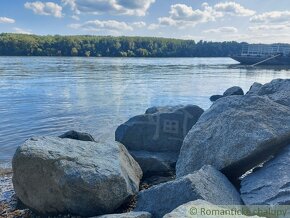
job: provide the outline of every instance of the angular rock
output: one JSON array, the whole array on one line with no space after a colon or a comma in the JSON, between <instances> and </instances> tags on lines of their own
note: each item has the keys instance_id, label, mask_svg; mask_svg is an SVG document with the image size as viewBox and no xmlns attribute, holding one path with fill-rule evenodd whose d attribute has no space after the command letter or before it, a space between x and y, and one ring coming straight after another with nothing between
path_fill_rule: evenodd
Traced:
<instances>
[{"instance_id":1,"label":"angular rock","mask_svg":"<svg viewBox=\"0 0 290 218\"><path fill-rule=\"evenodd\" d=\"M115 139L125 145L127 149L137 151L137 150L152 151L160 152L165 151L172 151L179 152L183 140L185 136L192 127L197 121L204 110L197 106L189 105L175 110L170 112L156 112L152 114L147 114L136 116L130 119L125 123L118 127L115 133Z\"/></svg>"},{"instance_id":2,"label":"angular rock","mask_svg":"<svg viewBox=\"0 0 290 218\"><path fill-rule=\"evenodd\" d=\"M93 218L150 218L153 216L150 213L146 212L128 212L130 213L115 214L111 214L103 215L95 217L90 217Z\"/></svg>"},{"instance_id":3,"label":"angular rock","mask_svg":"<svg viewBox=\"0 0 290 218\"><path fill-rule=\"evenodd\" d=\"M204 166L202 169L186 176L173 181L158 185L146 190L140 192L137 197L137 205L134 211L147 211L151 213L153 217L159 218L181 205L190 201L201 199L208 201L215 204L226 205L241 205L242 203L239 194L233 186L224 175L212 167L210 166Z\"/></svg>"},{"instance_id":4,"label":"angular rock","mask_svg":"<svg viewBox=\"0 0 290 218\"><path fill-rule=\"evenodd\" d=\"M244 95L244 93L242 89L243 88L241 88L237 86L234 86L226 90L223 94L224 98L225 96L238 95Z\"/></svg>"},{"instance_id":5,"label":"angular rock","mask_svg":"<svg viewBox=\"0 0 290 218\"><path fill-rule=\"evenodd\" d=\"M253 84L250 88L248 92L247 91L246 95L257 94L257 93L259 90L263 85L260 83L255 82L254 84L253 82Z\"/></svg>"},{"instance_id":6,"label":"angular rock","mask_svg":"<svg viewBox=\"0 0 290 218\"><path fill-rule=\"evenodd\" d=\"M130 153L134 159L138 162L142 170L145 177L148 177L154 175L171 175L175 172L175 168L176 162L178 158L178 154L175 152L158 152L138 151L130 151Z\"/></svg>"},{"instance_id":7,"label":"angular rock","mask_svg":"<svg viewBox=\"0 0 290 218\"><path fill-rule=\"evenodd\" d=\"M285 148L275 157L267 162L260 168L256 170L242 179L241 186L241 196L246 205L290 205L290 149L290 145Z\"/></svg>"},{"instance_id":8,"label":"angular rock","mask_svg":"<svg viewBox=\"0 0 290 218\"><path fill-rule=\"evenodd\" d=\"M225 96L221 95L213 95L210 97L210 101L214 102L215 101Z\"/></svg>"},{"instance_id":9,"label":"angular rock","mask_svg":"<svg viewBox=\"0 0 290 218\"><path fill-rule=\"evenodd\" d=\"M208 109L200 118L190 131L184 140L177 163L176 170L177 177L181 177L195 171L208 164L213 166L227 175L231 179L235 179L267 159L272 155L288 144L290 139L290 108L277 103L266 97L262 97L254 95L249 95L245 96L230 96L219 100Z\"/></svg>"},{"instance_id":10,"label":"angular rock","mask_svg":"<svg viewBox=\"0 0 290 218\"><path fill-rule=\"evenodd\" d=\"M67 213L85 216L91 216L112 213L130 197L138 192L139 188L139 183L142 176L142 172L138 164L129 154L125 147L118 143L100 143L67 139L63 139L56 137L39 137L29 139L21 146L17 150L13 158L13 184L17 195L22 202L29 207L43 214L48 213L56 214L61 213Z\"/></svg>"},{"instance_id":11,"label":"angular rock","mask_svg":"<svg viewBox=\"0 0 290 218\"><path fill-rule=\"evenodd\" d=\"M69 131L59 136L61 138L66 138L78 140L85 141L90 141L95 142L94 138L90 135L91 134L79 132L73 130Z\"/></svg>"},{"instance_id":12,"label":"angular rock","mask_svg":"<svg viewBox=\"0 0 290 218\"><path fill-rule=\"evenodd\" d=\"M253 216L248 216L242 215L230 216L227 210L231 210L231 209L235 210L236 208L232 206L226 207L228 206L222 207L220 207L203 200L195 200L182 205L175 209L171 212L165 215L163 218L180 218L178 217L187 218L197 217L200 218L227 218L231 217L238 218L261 218L263 217ZM212 216L208 215L208 210L212 215ZM223 210L225 215L223 215Z\"/></svg>"},{"instance_id":13,"label":"angular rock","mask_svg":"<svg viewBox=\"0 0 290 218\"><path fill-rule=\"evenodd\" d=\"M257 95L262 96L266 95L267 96L274 101L283 105L290 106L290 79L276 79L272 81L271 82L264 85L259 89L255 92Z\"/></svg>"}]
</instances>

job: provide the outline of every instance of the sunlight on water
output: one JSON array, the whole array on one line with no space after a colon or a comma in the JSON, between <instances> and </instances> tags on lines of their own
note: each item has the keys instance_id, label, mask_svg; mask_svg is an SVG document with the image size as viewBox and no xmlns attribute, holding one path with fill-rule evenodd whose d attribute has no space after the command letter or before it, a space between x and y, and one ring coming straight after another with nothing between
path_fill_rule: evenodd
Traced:
<instances>
[{"instance_id":1,"label":"sunlight on water","mask_svg":"<svg viewBox=\"0 0 290 218\"><path fill-rule=\"evenodd\" d=\"M266 83L275 78L290 78L290 71L281 69L280 70L255 68L249 69L237 66L232 66L238 63L228 58L135 58L60 58L38 57L0 57L0 64L0 159L0 163L9 164L15 150L24 140L32 136L45 135L59 135L68 130L73 129L88 132L100 140L113 140L115 128L130 117L144 112L149 106L187 104L196 104L205 109L211 105L209 97L214 94L222 94L225 89L234 85L240 86L247 91L253 82Z\"/></svg>"}]
</instances>

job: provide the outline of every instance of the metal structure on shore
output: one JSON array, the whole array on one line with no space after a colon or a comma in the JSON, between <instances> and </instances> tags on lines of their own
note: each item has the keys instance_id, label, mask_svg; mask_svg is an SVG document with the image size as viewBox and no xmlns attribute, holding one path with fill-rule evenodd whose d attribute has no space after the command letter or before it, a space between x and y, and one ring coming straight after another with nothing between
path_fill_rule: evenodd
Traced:
<instances>
[{"instance_id":1,"label":"metal structure on shore","mask_svg":"<svg viewBox=\"0 0 290 218\"><path fill-rule=\"evenodd\" d=\"M244 65L256 66L259 65L286 65L290 66L290 45L288 44L245 44L242 49L241 55L233 56L231 58L239 62Z\"/></svg>"}]
</instances>

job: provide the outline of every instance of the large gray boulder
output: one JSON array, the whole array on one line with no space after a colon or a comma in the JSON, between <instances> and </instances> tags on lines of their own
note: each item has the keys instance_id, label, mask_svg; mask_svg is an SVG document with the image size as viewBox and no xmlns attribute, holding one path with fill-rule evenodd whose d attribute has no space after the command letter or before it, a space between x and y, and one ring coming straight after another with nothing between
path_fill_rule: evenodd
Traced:
<instances>
[{"instance_id":1,"label":"large gray boulder","mask_svg":"<svg viewBox=\"0 0 290 218\"><path fill-rule=\"evenodd\" d=\"M249 93L247 94L255 94L261 96L267 96L274 101L281 104L288 106L290 106L290 79L276 79L272 81L271 82L264 85L259 88L257 86L259 85L255 85L255 90L252 89L254 88L251 88Z\"/></svg>"},{"instance_id":2,"label":"large gray boulder","mask_svg":"<svg viewBox=\"0 0 290 218\"><path fill-rule=\"evenodd\" d=\"M130 119L126 122L118 127L115 133L115 137L116 141L120 142L126 146L130 150L138 151L142 150L155 152L170 151L174 151L179 152L183 140L185 136L192 127L197 121L201 115L205 111L197 106L190 105L183 107L178 107L173 110L171 106L169 109L163 108L159 108L147 110L147 114L136 116Z\"/></svg>"},{"instance_id":3,"label":"large gray boulder","mask_svg":"<svg viewBox=\"0 0 290 218\"><path fill-rule=\"evenodd\" d=\"M145 114L134 117L118 127L115 133L115 139L125 145L129 151L140 165L143 171L145 176L155 175L172 174L175 170L175 166L184 137L196 122L204 111L204 110L197 106L190 105L186 106L153 107L146 110Z\"/></svg>"},{"instance_id":4,"label":"large gray boulder","mask_svg":"<svg viewBox=\"0 0 290 218\"><path fill-rule=\"evenodd\" d=\"M182 205L175 209L171 212L162 217L165 218L190 218L194 217L203 218L252 218L263 218L259 216L251 216L239 215L239 213L235 211L237 208L232 205L230 206L222 206L224 207L217 206L213 204L203 200L195 200Z\"/></svg>"},{"instance_id":5,"label":"large gray boulder","mask_svg":"<svg viewBox=\"0 0 290 218\"><path fill-rule=\"evenodd\" d=\"M226 90L223 94L224 98L225 96L238 95L244 95L244 93L242 89L243 88L241 88L238 86L234 86Z\"/></svg>"},{"instance_id":6,"label":"large gray boulder","mask_svg":"<svg viewBox=\"0 0 290 218\"><path fill-rule=\"evenodd\" d=\"M174 174L176 162L178 158L178 153L174 152L158 152L138 151L130 151L130 153L134 159L138 162L142 170L145 177L149 177L155 175L163 175L165 176Z\"/></svg>"},{"instance_id":7,"label":"large gray boulder","mask_svg":"<svg viewBox=\"0 0 290 218\"><path fill-rule=\"evenodd\" d=\"M241 196L246 205L289 205L290 203L290 165L290 145L285 148L275 157L267 162L260 168L256 170L242 179L241 186Z\"/></svg>"},{"instance_id":8,"label":"large gray boulder","mask_svg":"<svg viewBox=\"0 0 290 218\"><path fill-rule=\"evenodd\" d=\"M129 212L129 213L114 214L100 215L102 216L92 217L90 218L150 218L153 216L150 213L146 212Z\"/></svg>"},{"instance_id":9,"label":"large gray boulder","mask_svg":"<svg viewBox=\"0 0 290 218\"><path fill-rule=\"evenodd\" d=\"M213 166L225 173L229 178L234 179L246 172L265 160L271 155L276 152L289 143L290 137L290 108L275 102L266 97L262 97L254 95L249 95L245 96L231 96L220 99L207 110L200 118L190 131L184 140L176 168L177 177L181 177L201 168L204 165L208 164Z\"/></svg>"},{"instance_id":10,"label":"large gray boulder","mask_svg":"<svg viewBox=\"0 0 290 218\"><path fill-rule=\"evenodd\" d=\"M58 137L37 137L28 140L18 148L13 158L13 184L17 195L24 204L42 214L49 213L55 214L62 213L69 213L84 216L92 216L112 213L120 206L127 201L129 197L137 193L139 189L139 183L142 176L142 172L138 164L129 154L124 146L116 142L108 143L99 143L87 141L82 141L70 139L62 139Z\"/></svg>"},{"instance_id":11,"label":"large gray boulder","mask_svg":"<svg viewBox=\"0 0 290 218\"><path fill-rule=\"evenodd\" d=\"M140 192L137 197L137 204L134 211L147 211L151 213L153 217L159 218L181 205L190 201L201 199L208 201L214 204L225 205L241 205L242 203L239 194L233 186L224 175L212 167L210 166L204 166L202 169L186 176L173 181L158 185L146 190Z\"/></svg>"}]
</instances>

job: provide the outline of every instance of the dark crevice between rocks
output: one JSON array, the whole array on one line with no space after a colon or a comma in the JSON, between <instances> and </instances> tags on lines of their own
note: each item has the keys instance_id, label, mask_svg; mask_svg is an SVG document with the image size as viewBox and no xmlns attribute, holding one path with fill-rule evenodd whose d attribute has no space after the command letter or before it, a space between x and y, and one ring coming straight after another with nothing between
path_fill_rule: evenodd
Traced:
<instances>
[{"instance_id":1,"label":"dark crevice between rocks","mask_svg":"<svg viewBox=\"0 0 290 218\"><path fill-rule=\"evenodd\" d=\"M250 155L236 163L229 166L221 170L222 173L227 176L227 177L238 190L240 189L240 181L241 183L240 177L246 173L248 171L255 168L256 167L260 164L265 162L266 161L270 159L268 158L274 157L285 147L289 145L290 147L290 137L289 133L284 135L278 139L270 140L266 141L259 146L263 148L262 151L258 150L254 152Z\"/></svg>"},{"instance_id":2,"label":"dark crevice between rocks","mask_svg":"<svg viewBox=\"0 0 290 218\"><path fill-rule=\"evenodd\" d=\"M168 171L165 175L161 176L155 175L151 175L150 177L146 177L141 180L139 188L140 191L148 189L155 185L156 185L170 181L174 180L176 177L174 172L168 173ZM137 195L139 194L137 194L130 197L129 198L126 202L127 203L122 204L114 213L126 213L130 212L134 210L137 204Z\"/></svg>"},{"instance_id":3,"label":"dark crevice between rocks","mask_svg":"<svg viewBox=\"0 0 290 218\"><path fill-rule=\"evenodd\" d=\"M137 195L132 195L134 196L129 197L127 201L123 204L116 210L115 209L114 214L125 213L131 212L136 206L137 200Z\"/></svg>"}]
</instances>

